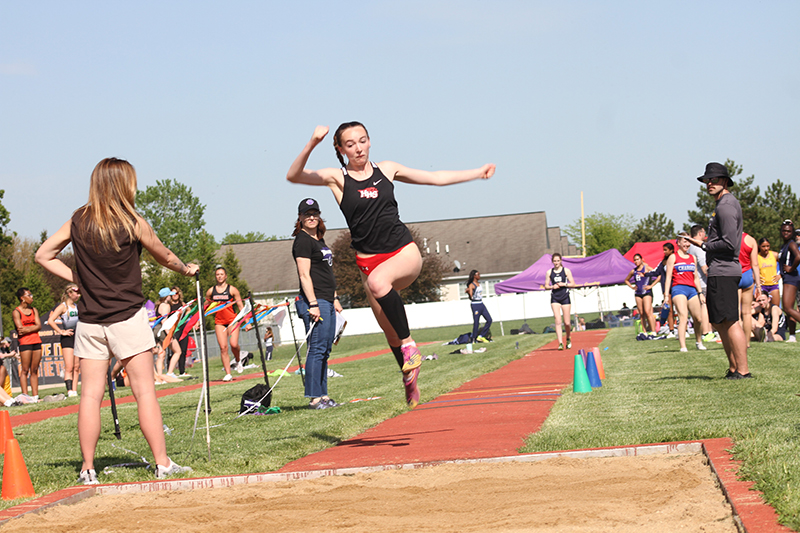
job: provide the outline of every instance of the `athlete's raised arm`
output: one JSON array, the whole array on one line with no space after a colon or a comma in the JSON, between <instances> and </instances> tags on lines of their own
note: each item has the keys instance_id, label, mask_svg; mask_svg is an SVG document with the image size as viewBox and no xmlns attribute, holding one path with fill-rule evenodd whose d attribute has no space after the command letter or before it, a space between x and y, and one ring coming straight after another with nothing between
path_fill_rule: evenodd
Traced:
<instances>
[{"instance_id":1,"label":"athlete's raised arm","mask_svg":"<svg viewBox=\"0 0 800 533\"><path fill-rule=\"evenodd\" d=\"M457 171L426 171L408 168L398 163L390 161L385 161L378 164L382 171L391 179L406 183L414 184L442 186L465 182L480 179L489 179L495 172L495 164L488 164L476 169Z\"/></svg>"},{"instance_id":2,"label":"athlete's raised arm","mask_svg":"<svg viewBox=\"0 0 800 533\"><path fill-rule=\"evenodd\" d=\"M336 187L341 189L342 181L342 173L337 169L331 168L327 168L319 170L309 170L305 168L309 157L311 153L316 147L326 136L329 130L328 126L317 126L311 138L292 164L287 174L286 179L292 183L296 183L317 186L327 186L332 188Z\"/></svg>"}]
</instances>

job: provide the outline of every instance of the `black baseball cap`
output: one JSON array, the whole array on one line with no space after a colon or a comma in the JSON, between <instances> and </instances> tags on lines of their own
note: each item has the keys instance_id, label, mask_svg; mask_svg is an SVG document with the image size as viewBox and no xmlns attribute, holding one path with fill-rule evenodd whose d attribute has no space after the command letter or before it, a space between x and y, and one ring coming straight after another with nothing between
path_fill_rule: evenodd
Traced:
<instances>
[{"instance_id":1,"label":"black baseball cap","mask_svg":"<svg viewBox=\"0 0 800 533\"><path fill-rule=\"evenodd\" d=\"M315 199L311 198L306 198L300 202L298 209L298 214L303 214L309 211L314 210L320 212L319 204Z\"/></svg>"}]
</instances>

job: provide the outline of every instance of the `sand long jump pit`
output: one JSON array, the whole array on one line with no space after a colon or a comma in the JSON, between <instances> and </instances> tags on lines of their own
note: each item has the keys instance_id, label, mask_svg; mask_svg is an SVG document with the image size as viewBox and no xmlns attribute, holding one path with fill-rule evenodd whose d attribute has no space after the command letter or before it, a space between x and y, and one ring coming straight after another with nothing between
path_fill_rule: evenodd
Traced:
<instances>
[{"instance_id":1,"label":"sand long jump pit","mask_svg":"<svg viewBox=\"0 0 800 533\"><path fill-rule=\"evenodd\" d=\"M452 532L504 531L601 532L738 532L737 522L700 443L669 448L671 453L654 451L630 455L565 452L438 464L352 469L328 471L224 477L95 487L95 496L10 520L0 527L1 532L195 532L246 531L287 532L398 532L421 531Z\"/></svg>"}]
</instances>

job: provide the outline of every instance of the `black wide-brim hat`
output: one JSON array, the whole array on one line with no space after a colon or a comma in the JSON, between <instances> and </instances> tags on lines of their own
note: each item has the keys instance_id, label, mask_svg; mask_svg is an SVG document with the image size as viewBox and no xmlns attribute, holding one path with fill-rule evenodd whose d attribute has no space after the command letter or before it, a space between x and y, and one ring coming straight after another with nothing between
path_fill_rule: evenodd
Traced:
<instances>
[{"instance_id":1,"label":"black wide-brim hat","mask_svg":"<svg viewBox=\"0 0 800 533\"><path fill-rule=\"evenodd\" d=\"M733 184L733 180L728 173L727 167L719 163L711 162L706 165L705 171L704 175L697 178L698 181L703 182L707 179L717 177L724 177L728 179L730 184Z\"/></svg>"}]
</instances>

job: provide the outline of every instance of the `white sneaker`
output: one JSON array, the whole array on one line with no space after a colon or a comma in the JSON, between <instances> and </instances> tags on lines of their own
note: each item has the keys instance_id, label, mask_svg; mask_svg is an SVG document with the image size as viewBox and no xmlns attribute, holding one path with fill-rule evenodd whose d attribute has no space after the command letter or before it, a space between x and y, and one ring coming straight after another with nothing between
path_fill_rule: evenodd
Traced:
<instances>
[{"instance_id":1,"label":"white sneaker","mask_svg":"<svg viewBox=\"0 0 800 533\"><path fill-rule=\"evenodd\" d=\"M701 342L697 342L696 345L697 349L702 351L707 349Z\"/></svg>"},{"instance_id":2,"label":"white sneaker","mask_svg":"<svg viewBox=\"0 0 800 533\"><path fill-rule=\"evenodd\" d=\"M667 339L671 339L676 338L676 336L673 332L669 332L666 337Z\"/></svg>"},{"instance_id":3,"label":"white sneaker","mask_svg":"<svg viewBox=\"0 0 800 533\"><path fill-rule=\"evenodd\" d=\"M77 397L78 395L77 391L69 390L67 396L70 397Z\"/></svg>"},{"instance_id":4,"label":"white sneaker","mask_svg":"<svg viewBox=\"0 0 800 533\"><path fill-rule=\"evenodd\" d=\"M685 347L683 347L678 351L683 352L688 352L688 349Z\"/></svg>"},{"instance_id":5,"label":"white sneaker","mask_svg":"<svg viewBox=\"0 0 800 533\"><path fill-rule=\"evenodd\" d=\"M156 470L155 475L157 479L163 479L163 478L177 474L186 473L192 472L192 468L179 466L179 465L170 459L170 463L167 467L160 465L156 465Z\"/></svg>"},{"instance_id":6,"label":"white sneaker","mask_svg":"<svg viewBox=\"0 0 800 533\"><path fill-rule=\"evenodd\" d=\"M222 381L227 382L233 381L232 380L232 375L230 374L226 374Z\"/></svg>"},{"instance_id":7,"label":"white sneaker","mask_svg":"<svg viewBox=\"0 0 800 533\"><path fill-rule=\"evenodd\" d=\"M790 335L787 341L786 342L794 343L797 342L796 339L795 335Z\"/></svg>"},{"instance_id":8,"label":"white sneaker","mask_svg":"<svg viewBox=\"0 0 800 533\"><path fill-rule=\"evenodd\" d=\"M191 377L191 375L187 373L183 373L178 376L181 378L186 378Z\"/></svg>"},{"instance_id":9,"label":"white sneaker","mask_svg":"<svg viewBox=\"0 0 800 533\"><path fill-rule=\"evenodd\" d=\"M100 483L97 479L96 472L93 468L88 470L80 472L78 482L84 485L96 485Z\"/></svg>"},{"instance_id":10,"label":"white sneaker","mask_svg":"<svg viewBox=\"0 0 800 533\"><path fill-rule=\"evenodd\" d=\"M170 373L165 374L169 377L173 378L177 378L177 377L174 372L168 372Z\"/></svg>"},{"instance_id":11,"label":"white sneaker","mask_svg":"<svg viewBox=\"0 0 800 533\"><path fill-rule=\"evenodd\" d=\"M237 362L236 368L236 372L240 374L243 372L244 368L242 363L241 360Z\"/></svg>"}]
</instances>

